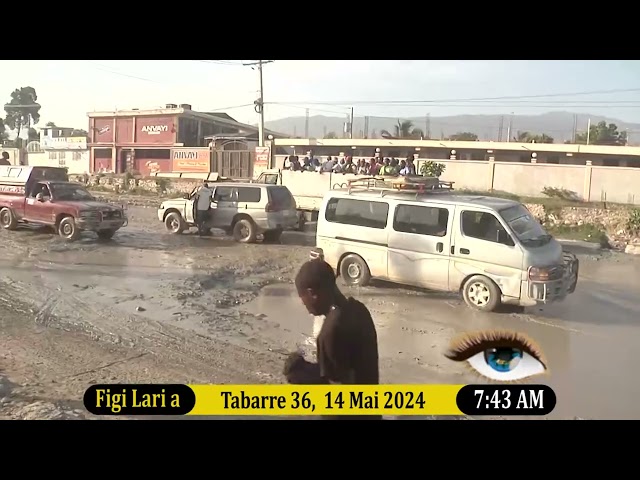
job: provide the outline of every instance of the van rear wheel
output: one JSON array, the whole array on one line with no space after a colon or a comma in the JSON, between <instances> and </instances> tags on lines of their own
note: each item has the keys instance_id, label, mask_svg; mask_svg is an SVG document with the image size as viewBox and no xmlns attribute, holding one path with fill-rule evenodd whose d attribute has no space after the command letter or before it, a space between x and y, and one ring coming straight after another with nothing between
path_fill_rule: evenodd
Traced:
<instances>
[{"instance_id":1,"label":"van rear wheel","mask_svg":"<svg viewBox=\"0 0 640 480\"><path fill-rule=\"evenodd\" d=\"M499 288L493 281L486 277L481 275L477 275L468 279L465 283L462 289L463 297L467 305L477 310L488 312L495 311L497 307L501 304L501 293Z\"/></svg>"},{"instance_id":2,"label":"van rear wheel","mask_svg":"<svg viewBox=\"0 0 640 480\"><path fill-rule=\"evenodd\" d=\"M16 230L18 222L12 210L8 208L3 208L0 212L0 225L3 229L10 230Z\"/></svg>"},{"instance_id":3,"label":"van rear wheel","mask_svg":"<svg viewBox=\"0 0 640 480\"><path fill-rule=\"evenodd\" d=\"M340 264L340 275L345 284L351 286L366 286L370 283L371 277L370 271L365 261L359 256L355 254L349 254L344 258Z\"/></svg>"}]
</instances>

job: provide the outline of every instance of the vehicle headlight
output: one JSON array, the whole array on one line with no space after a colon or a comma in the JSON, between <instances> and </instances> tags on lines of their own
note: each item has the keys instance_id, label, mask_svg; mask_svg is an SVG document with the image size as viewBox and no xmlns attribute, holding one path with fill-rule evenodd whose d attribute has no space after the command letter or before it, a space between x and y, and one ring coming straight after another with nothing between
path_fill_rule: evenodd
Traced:
<instances>
[{"instance_id":1,"label":"vehicle headlight","mask_svg":"<svg viewBox=\"0 0 640 480\"><path fill-rule=\"evenodd\" d=\"M562 278L564 271L564 267L557 265L558 266L536 267L530 267L528 275L530 280L535 281L548 281L557 280Z\"/></svg>"}]
</instances>

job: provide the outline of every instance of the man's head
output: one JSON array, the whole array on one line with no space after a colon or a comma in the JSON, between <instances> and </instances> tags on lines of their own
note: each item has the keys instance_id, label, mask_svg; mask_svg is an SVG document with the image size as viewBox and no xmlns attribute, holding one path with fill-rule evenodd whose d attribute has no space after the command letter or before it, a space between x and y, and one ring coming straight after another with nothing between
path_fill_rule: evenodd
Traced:
<instances>
[{"instance_id":1,"label":"man's head","mask_svg":"<svg viewBox=\"0 0 640 480\"><path fill-rule=\"evenodd\" d=\"M9 160L10 156L9 156L8 152L4 151L2 153L2 159L5 160Z\"/></svg>"},{"instance_id":2,"label":"man's head","mask_svg":"<svg viewBox=\"0 0 640 480\"><path fill-rule=\"evenodd\" d=\"M326 315L334 303L338 289L337 289L335 273L332 267L327 263L319 258L305 262L300 269L295 279L295 284L300 298L311 315Z\"/></svg>"}]
</instances>

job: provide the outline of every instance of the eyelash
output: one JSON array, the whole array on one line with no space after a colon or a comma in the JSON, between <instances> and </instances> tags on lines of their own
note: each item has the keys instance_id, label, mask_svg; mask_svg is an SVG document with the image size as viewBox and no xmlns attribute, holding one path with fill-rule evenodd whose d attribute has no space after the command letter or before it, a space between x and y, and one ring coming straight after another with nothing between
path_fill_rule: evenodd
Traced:
<instances>
[{"instance_id":1,"label":"eyelash","mask_svg":"<svg viewBox=\"0 0 640 480\"><path fill-rule=\"evenodd\" d=\"M532 356L547 369L547 363L543 356L541 349L530 339L523 334L518 332L499 330L466 333L454 339L449 348L445 353L445 357L453 361L460 362L465 361L477 354L492 348L498 348L505 347L518 348Z\"/></svg>"}]
</instances>

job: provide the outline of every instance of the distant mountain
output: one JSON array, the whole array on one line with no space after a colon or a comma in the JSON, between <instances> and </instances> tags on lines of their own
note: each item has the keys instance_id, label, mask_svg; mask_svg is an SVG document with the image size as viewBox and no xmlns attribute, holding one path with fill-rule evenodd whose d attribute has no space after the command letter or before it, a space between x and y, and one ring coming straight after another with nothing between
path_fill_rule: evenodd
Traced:
<instances>
[{"instance_id":1,"label":"distant mountain","mask_svg":"<svg viewBox=\"0 0 640 480\"><path fill-rule=\"evenodd\" d=\"M602 121L617 124L619 131L628 130L629 144L635 145L640 144L640 124L625 122L617 119L581 113L577 114L569 112L550 112L534 116L518 115L462 115L442 117L417 117L401 118L401 120L411 120L416 128L430 131L430 137L436 140L460 132L472 132L479 136L480 140L499 140L500 125L502 120L502 140L506 141L510 122L511 124L511 137L516 137L519 131L525 131L536 134L546 134L554 138L556 144L572 139L574 124L574 116L577 116L577 133L586 131L589 118L593 124ZM342 139L346 117L309 116L309 138L323 138L327 133L332 132ZM305 116L291 117L265 122L266 129L291 135L291 137L305 138ZM379 139L381 130L392 131L398 119L370 116L368 120L368 138L373 138L373 132ZM354 117L354 138L364 138L365 117Z\"/></svg>"}]
</instances>

